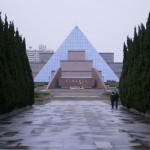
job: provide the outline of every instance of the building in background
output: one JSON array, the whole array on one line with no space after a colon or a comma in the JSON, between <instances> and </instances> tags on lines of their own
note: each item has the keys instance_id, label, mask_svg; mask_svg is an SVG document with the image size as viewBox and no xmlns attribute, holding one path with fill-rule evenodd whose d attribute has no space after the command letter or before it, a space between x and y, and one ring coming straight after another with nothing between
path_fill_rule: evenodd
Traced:
<instances>
[{"instance_id":1,"label":"building in background","mask_svg":"<svg viewBox=\"0 0 150 150\"><path fill-rule=\"evenodd\" d=\"M48 59L53 55L54 51L52 50L47 49L46 45L39 45L39 49L36 49L32 50L30 46L30 50L27 50L27 55L30 63L31 62L47 62Z\"/></svg>"},{"instance_id":2,"label":"building in background","mask_svg":"<svg viewBox=\"0 0 150 150\"><path fill-rule=\"evenodd\" d=\"M62 88L69 89L87 89L91 88L102 89L106 89L106 87L102 79L102 73L101 71L97 71L96 68L93 67L93 60L86 60L85 53L85 51L79 51L81 50L75 51L71 50L69 51L67 56L68 56L67 60L60 60L60 69L59 67L57 71L52 71L51 77L52 76L51 80L48 85L47 88L48 89Z\"/></svg>"},{"instance_id":3,"label":"building in background","mask_svg":"<svg viewBox=\"0 0 150 150\"><path fill-rule=\"evenodd\" d=\"M55 61L53 60L51 65L58 65L58 69L60 66L60 61L63 60L67 60L67 54L72 48L73 52L75 49L78 50L85 51L85 53L86 53L86 49L94 49L94 52L96 51L96 57L98 57L97 53L98 54L100 55L100 62L102 58L103 59L107 65L107 67L103 67L104 71L107 68L110 68L119 79L122 71L122 67L123 63L121 62L114 62L114 53L99 53L95 50L84 35L83 34L78 27L75 27L74 29L63 43L59 48L54 54L54 52L53 50L48 50L45 45L40 45L38 50L27 50L27 52L30 64L32 71L33 77L37 77L36 76L41 70L44 66L49 66L45 64L47 64L48 60L51 61L50 57L51 58L54 55L55 58L52 58L56 60ZM43 80L35 80L38 82L45 81L43 82L49 82L50 79L53 71L53 74L55 69L48 68L46 69L51 69L51 72L48 73L45 68L45 74L49 74L49 79L48 77L46 81L45 80L41 78ZM55 56L55 53L59 50L61 52ZM92 53L87 57L89 57L90 60L90 55L92 56L94 54ZM114 80L113 78L109 78L108 80ZM82 40L78 41L79 37ZM97 61L96 61L97 64L101 63ZM66 43L65 46L63 46L65 42ZM77 48L77 44L79 45ZM64 56L65 54L65 58L63 58ZM93 57L94 59L96 58L94 57ZM101 71L100 68L99 71ZM89 47L86 46L88 45ZM60 50L59 49L61 49L63 50ZM103 79L103 74L102 77ZM86 55L88 54L84 54ZM104 66L106 66L105 64ZM65 49L67 50L64 50Z\"/></svg>"},{"instance_id":4,"label":"building in background","mask_svg":"<svg viewBox=\"0 0 150 150\"><path fill-rule=\"evenodd\" d=\"M39 48L37 49L32 50L30 46L30 50L27 50L27 54L29 61L32 72L33 77L35 77L43 67L45 64L50 58L54 53L54 51L52 50L47 49L46 45L39 45Z\"/></svg>"},{"instance_id":5,"label":"building in background","mask_svg":"<svg viewBox=\"0 0 150 150\"><path fill-rule=\"evenodd\" d=\"M118 77L119 78L120 78L122 70L123 63L121 62L114 62L114 53L99 53L103 58L109 66Z\"/></svg>"},{"instance_id":6,"label":"building in background","mask_svg":"<svg viewBox=\"0 0 150 150\"><path fill-rule=\"evenodd\" d=\"M59 47L53 55L47 62L37 75L35 76L34 81L37 82L52 82L54 77L53 75L52 75L54 71L55 76L60 67L60 62L68 59L68 51L84 51L85 53L85 61L87 61L92 60L93 64L93 68L98 72L101 72L101 76L99 76L100 80L101 80L104 82L109 81L107 80L119 81L119 79L116 75L103 58L92 45L86 37L77 26L76 26ZM81 66L77 66L75 67L79 67Z\"/></svg>"},{"instance_id":7,"label":"building in background","mask_svg":"<svg viewBox=\"0 0 150 150\"><path fill-rule=\"evenodd\" d=\"M39 62L39 50L33 50L29 49L31 50L27 50L27 55L30 63L31 62Z\"/></svg>"}]
</instances>

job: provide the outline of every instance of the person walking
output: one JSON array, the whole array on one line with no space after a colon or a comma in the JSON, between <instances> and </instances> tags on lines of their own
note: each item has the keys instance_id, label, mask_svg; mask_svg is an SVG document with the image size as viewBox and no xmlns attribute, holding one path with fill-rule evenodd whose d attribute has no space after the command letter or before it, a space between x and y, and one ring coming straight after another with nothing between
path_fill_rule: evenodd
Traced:
<instances>
[{"instance_id":1,"label":"person walking","mask_svg":"<svg viewBox=\"0 0 150 150\"><path fill-rule=\"evenodd\" d=\"M118 102L119 96L117 92L116 91L115 98L115 104L116 110L118 107Z\"/></svg>"},{"instance_id":2,"label":"person walking","mask_svg":"<svg viewBox=\"0 0 150 150\"><path fill-rule=\"evenodd\" d=\"M113 91L112 94L110 96L111 103L112 109L114 108L115 96Z\"/></svg>"}]
</instances>

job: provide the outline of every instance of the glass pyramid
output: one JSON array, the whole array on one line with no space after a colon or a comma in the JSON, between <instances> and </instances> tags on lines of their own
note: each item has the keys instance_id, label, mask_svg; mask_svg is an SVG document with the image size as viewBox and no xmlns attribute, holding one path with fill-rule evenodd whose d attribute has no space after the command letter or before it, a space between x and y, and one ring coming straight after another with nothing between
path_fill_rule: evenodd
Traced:
<instances>
[{"instance_id":1,"label":"glass pyramid","mask_svg":"<svg viewBox=\"0 0 150 150\"><path fill-rule=\"evenodd\" d=\"M119 81L118 77L115 74L107 64L105 61L91 44L86 37L76 25L75 27L72 31L64 41L53 55L48 61L38 74L36 76L34 79L35 82L47 82L51 81L51 71L54 70L56 71L59 67L60 69L60 60L67 60L68 56L68 51L73 50L73 51L77 51L81 50L85 51L86 59L87 60L93 60L93 67L97 69L97 71L102 71L102 79L105 83L108 80Z\"/></svg>"}]
</instances>

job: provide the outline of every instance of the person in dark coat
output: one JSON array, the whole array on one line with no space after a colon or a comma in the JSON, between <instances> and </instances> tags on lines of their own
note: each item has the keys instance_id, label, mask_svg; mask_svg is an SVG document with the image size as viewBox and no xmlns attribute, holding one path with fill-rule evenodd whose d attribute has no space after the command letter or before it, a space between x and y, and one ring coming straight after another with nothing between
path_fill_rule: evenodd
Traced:
<instances>
[{"instance_id":1,"label":"person in dark coat","mask_svg":"<svg viewBox=\"0 0 150 150\"><path fill-rule=\"evenodd\" d=\"M119 96L117 92L116 91L115 98L115 102L116 110L118 107L118 102Z\"/></svg>"},{"instance_id":2,"label":"person in dark coat","mask_svg":"<svg viewBox=\"0 0 150 150\"><path fill-rule=\"evenodd\" d=\"M111 103L112 109L114 108L115 96L113 91L112 94L110 96Z\"/></svg>"}]
</instances>

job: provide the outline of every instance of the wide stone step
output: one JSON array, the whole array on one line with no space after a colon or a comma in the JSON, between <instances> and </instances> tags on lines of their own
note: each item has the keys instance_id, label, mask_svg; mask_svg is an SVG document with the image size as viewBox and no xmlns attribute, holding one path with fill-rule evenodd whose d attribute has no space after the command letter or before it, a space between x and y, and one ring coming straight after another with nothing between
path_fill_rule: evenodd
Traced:
<instances>
[{"instance_id":1,"label":"wide stone step","mask_svg":"<svg viewBox=\"0 0 150 150\"><path fill-rule=\"evenodd\" d=\"M101 93L105 91L106 90L94 89L47 89L52 93Z\"/></svg>"},{"instance_id":2,"label":"wide stone step","mask_svg":"<svg viewBox=\"0 0 150 150\"><path fill-rule=\"evenodd\" d=\"M75 96L77 97L73 96L54 96L50 99L53 100L100 100L100 96Z\"/></svg>"},{"instance_id":3,"label":"wide stone step","mask_svg":"<svg viewBox=\"0 0 150 150\"><path fill-rule=\"evenodd\" d=\"M104 91L105 90L93 89L83 89L85 90L81 89L83 90L76 89L78 90L66 89L51 89L50 92L52 96L53 101L54 100L58 99L59 100L70 100L68 99L73 100L97 100L101 99L100 97L102 96L100 96Z\"/></svg>"},{"instance_id":4,"label":"wide stone step","mask_svg":"<svg viewBox=\"0 0 150 150\"><path fill-rule=\"evenodd\" d=\"M97 93L56 93L58 94L54 93L56 94L52 93L50 94L60 96L67 96L65 97L72 96L70 97L81 96L99 96L101 94Z\"/></svg>"}]
</instances>

